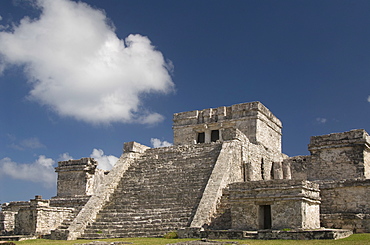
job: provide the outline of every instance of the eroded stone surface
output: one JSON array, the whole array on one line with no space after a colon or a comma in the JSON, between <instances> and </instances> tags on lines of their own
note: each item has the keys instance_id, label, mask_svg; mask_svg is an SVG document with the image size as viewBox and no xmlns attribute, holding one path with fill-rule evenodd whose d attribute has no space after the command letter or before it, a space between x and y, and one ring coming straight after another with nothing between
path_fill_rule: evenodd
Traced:
<instances>
[{"instance_id":1,"label":"eroded stone surface","mask_svg":"<svg viewBox=\"0 0 370 245\"><path fill-rule=\"evenodd\" d=\"M346 132L312 137L309 146L310 155L289 157L281 152L281 123L260 101L230 106L176 113L173 118L174 146L153 149L135 142L124 143L124 152L115 166L110 172L97 169L98 162L91 158L59 162L56 170L58 174L57 195L49 200L44 200L39 195L27 202L14 202L2 205L0 216L0 234L7 235L17 234L48 235L55 239L102 238L140 236L162 236L168 232L185 227L195 230L189 234L200 237L199 229L227 230L232 228L245 230L227 234L220 231L207 234L218 236L245 236L247 230L270 229L305 229L318 228L320 223L327 227L349 229L358 232L370 232L370 137L364 130L359 129ZM265 236L277 236L284 235L272 232Z\"/></svg>"}]
</instances>

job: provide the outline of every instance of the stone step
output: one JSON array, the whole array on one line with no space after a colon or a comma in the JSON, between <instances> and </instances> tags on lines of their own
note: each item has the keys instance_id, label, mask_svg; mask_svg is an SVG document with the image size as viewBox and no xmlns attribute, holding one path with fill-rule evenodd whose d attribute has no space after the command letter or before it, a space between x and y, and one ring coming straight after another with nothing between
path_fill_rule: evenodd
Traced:
<instances>
[{"instance_id":1,"label":"stone step","mask_svg":"<svg viewBox=\"0 0 370 245\"><path fill-rule=\"evenodd\" d=\"M106 207L111 207L112 205L124 207L129 205L133 207L138 205L142 205L149 204L153 209L157 207L165 207L169 208L171 207L175 207L179 205L193 204L193 203L202 196L196 194L202 190L198 190L193 193L180 193L173 196L175 197L161 197L155 193L142 193L135 196L124 195L120 196L115 196L113 202L107 205ZM155 197L158 196L158 198Z\"/></svg>"},{"instance_id":2,"label":"stone step","mask_svg":"<svg viewBox=\"0 0 370 245\"><path fill-rule=\"evenodd\" d=\"M173 227L171 228L178 227L182 227L186 225L187 225L188 221L184 222L171 222L167 221L169 222L155 223L156 224L141 222L134 222L130 224L128 222L124 223L112 222L112 224L108 223L101 223L92 225L88 227L87 227L86 231L95 232L100 230L121 229L127 230L128 229L148 230L149 229L162 229L162 227Z\"/></svg>"},{"instance_id":3,"label":"stone step","mask_svg":"<svg viewBox=\"0 0 370 245\"><path fill-rule=\"evenodd\" d=\"M140 223L148 223L157 224L169 222L187 222L189 219L189 215L179 215L177 216L173 215L171 216L153 215L149 217L135 216L126 216L128 217L121 216L113 216L102 218L97 219L91 226L96 225L114 223L118 223L122 224L127 223L135 223L133 222Z\"/></svg>"},{"instance_id":4,"label":"stone step","mask_svg":"<svg viewBox=\"0 0 370 245\"><path fill-rule=\"evenodd\" d=\"M177 146L162 148L148 149L141 158L132 164L120 181L109 202L98 214L95 221L86 228L81 238L88 239L94 239L120 237L160 236L177 228L188 226L194 214L194 209L199 202L221 148L221 144L203 144L188 146Z\"/></svg>"},{"instance_id":5,"label":"stone step","mask_svg":"<svg viewBox=\"0 0 370 245\"><path fill-rule=\"evenodd\" d=\"M132 237L161 237L165 234L170 231L173 231L170 229L166 230L155 230L146 232L140 231L136 231L117 233L105 234L107 233L91 233L83 234L81 238L84 239L94 240L108 238L113 238Z\"/></svg>"},{"instance_id":6,"label":"stone step","mask_svg":"<svg viewBox=\"0 0 370 245\"><path fill-rule=\"evenodd\" d=\"M94 223L97 222L109 222L109 221L113 222L118 221L116 222L131 221L146 220L144 221L151 220L155 220L160 219L164 220L168 219L175 220L183 220L188 218L190 214L188 213L176 213L170 214L170 213L166 215L162 214L155 215L155 214L150 215L146 215L144 216L139 214L127 215L122 214L118 213L110 213L106 214L106 215L98 217Z\"/></svg>"},{"instance_id":7,"label":"stone step","mask_svg":"<svg viewBox=\"0 0 370 245\"><path fill-rule=\"evenodd\" d=\"M122 233L143 232L150 232L157 231L155 232L162 231L173 230L181 227L181 224L174 224L170 223L168 224L164 224L161 226L147 226L145 227L141 226L121 227L116 227L112 226L108 227L103 227L105 226L94 228L90 228L86 229L84 234L96 234L103 233L107 234Z\"/></svg>"},{"instance_id":8,"label":"stone step","mask_svg":"<svg viewBox=\"0 0 370 245\"><path fill-rule=\"evenodd\" d=\"M102 210L98 214L103 214L107 212L111 212L130 213L136 213L141 212L148 213L148 214L152 213L173 212L187 212L191 211L194 207L186 207L184 204L183 206L177 205L171 205L169 206L165 205L159 206L158 204L158 208L155 208L155 205L150 205L149 203L150 207L149 208L145 208L142 204L134 205L125 205L118 204L114 205L111 205L107 206Z\"/></svg>"},{"instance_id":9,"label":"stone step","mask_svg":"<svg viewBox=\"0 0 370 245\"><path fill-rule=\"evenodd\" d=\"M85 236L89 235L88 234L92 235L103 234L115 234L134 233L138 233L142 232L149 233L147 232L155 233L153 232L160 233L167 233L167 231L173 231L174 229L178 229L182 227L180 226L176 226L170 225L172 226L167 226L162 228L154 227L143 228L141 227L132 228L128 227L114 227L106 228L90 229L86 229L84 235Z\"/></svg>"}]
</instances>

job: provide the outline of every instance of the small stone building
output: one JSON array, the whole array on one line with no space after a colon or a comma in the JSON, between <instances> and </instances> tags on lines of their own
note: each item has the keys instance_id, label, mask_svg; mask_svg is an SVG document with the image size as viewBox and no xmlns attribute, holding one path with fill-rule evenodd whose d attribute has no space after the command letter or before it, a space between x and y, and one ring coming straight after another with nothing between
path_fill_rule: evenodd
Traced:
<instances>
[{"instance_id":1,"label":"small stone building","mask_svg":"<svg viewBox=\"0 0 370 245\"><path fill-rule=\"evenodd\" d=\"M49 200L44 200L39 195L28 202L14 202L2 204L0 215L0 232L4 234L43 235L54 239L101 238L140 236L161 236L170 231L187 227L196 229L219 230L242 230L247 231L296 229L300 230L317 229L321 227L350 229L356 232L370 232L370 172L369 135L361 129L321 136L312 137L309 146L310 155L289 157L281 152L281 122L260 101L229 106L173 114L174 146L153 149L135 142L125 143L123 154L110 172L97 169L98 162L91 158L59 162L56 170L58 174L57 195Z\"/></svg>"},{"instance_id":2,"label":"small stone building","mask_svg":"<svg viewBox=\"0 0 370 245\"><path fill-rule=\"evenodd\" d=\"M320 204L319 185L305 180L270 180L268 181L257 181L241 182L230 184L229 188L229 200L231 208L231 228L237 230L255 230L272 229L276 230L289 229L320 229Z\"/></svg>"}]
</instances>

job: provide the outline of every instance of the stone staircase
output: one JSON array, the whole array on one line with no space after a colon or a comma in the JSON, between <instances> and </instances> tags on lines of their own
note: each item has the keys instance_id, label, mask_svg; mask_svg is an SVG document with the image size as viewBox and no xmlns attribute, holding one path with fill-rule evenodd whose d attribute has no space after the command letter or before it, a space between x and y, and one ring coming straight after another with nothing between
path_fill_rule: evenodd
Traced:
<instances>
[{"instance_id":1,"label":"stone staircase","mask_svg":"<svg viewBox=\"0 0 370 245\"><path fill-rule=\"evenodd\" d=\"M83 207L77 207L73 210L74 211L70 213L67 218L63 220L63 221L59 227L56 229L67 229L71 224L74 219L78 214L82 208Z\"/></svg>"},{"instance_id":2,"label":"stone staircase","mask_svg":"<svg viewBox=\"0 0 370 245\"><path fill-rule=\"evenodd\" d=\"M181 146L175 146L163 148L148 149L141 158L135 161L125 173L111 199L98 214L96 220L85 229L82 239L93 239L123 237L149 237L162 236L170 231L189 226L193 217L221 149L221 143L202 144Z\"/></svg>"}]
</instances>

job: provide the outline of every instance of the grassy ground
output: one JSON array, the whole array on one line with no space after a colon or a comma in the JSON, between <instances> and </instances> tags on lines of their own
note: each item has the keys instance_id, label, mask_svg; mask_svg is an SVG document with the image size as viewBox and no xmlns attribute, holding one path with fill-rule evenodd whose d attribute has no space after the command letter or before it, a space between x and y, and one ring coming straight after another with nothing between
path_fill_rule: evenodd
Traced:
<instances>
[{"instance_id":1,"label":"grassy ground","mask_svg":"<svg viewBox=\"0 0 370 245\"><path fill-rule=\"evenodd\" d=\"M271 240L268 241L264 240L226 240L229 241L236 241L240 244L259 245L291 245L296 244L301 245L333 245L370 245L370 232L365 234L355 234L347 238L336 240ZM184 241L189 240L196 240L194 239L175 239L153 238L122 238L120 239L103 239L99 241L110 241L108 242L117 241L121 241L130 242L136 245L162 245ZM93 240L86 240L64 241L48 240L38 239L36 240L29 240L17 242L14 244L25 245L63 245L87 243Z\"/></svg>"}]
</instances>

